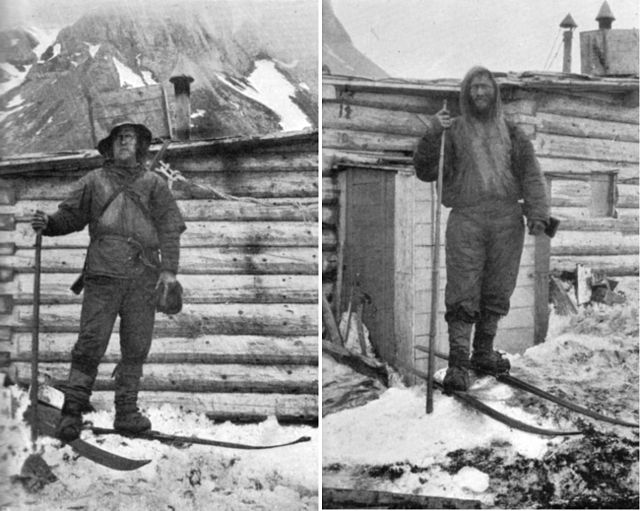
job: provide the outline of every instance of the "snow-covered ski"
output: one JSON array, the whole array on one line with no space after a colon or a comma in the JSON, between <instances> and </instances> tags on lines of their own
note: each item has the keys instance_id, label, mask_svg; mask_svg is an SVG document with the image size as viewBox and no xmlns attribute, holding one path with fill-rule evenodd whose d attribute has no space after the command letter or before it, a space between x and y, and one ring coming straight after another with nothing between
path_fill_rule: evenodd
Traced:
<instances>
[{"instance_id":1,"label":"snow-covered ski","mask_svg":"<svg viewBox=\"0 0 640 511\"><path fill-rule=\"evenodd\" d=\"M115 470L125 471L129 471L137 469L149 463L152 460L142 460L132 459L120 456L100 448L81 439L78 439L68 443L79 455L99 464ZM38 428L40 433L47 436L55 437L55 431L56 425L60 416L60 410L47 404L39 403L37 407L38 413ZM29 417L31 412L29 408L25 416Z\"/></svg>"},{"instance_id":2,"label":"snow-covered ski","mask_svg":"<svg viewBox=\"0 0 640 511\"><path fill-rule=\"evenodd\" d=\"M295 440L285 443L266 445L254 445L193 437L189 436L171 435L152 430L136 434L119 431L114 429L96 427L92 426L88 429L97 435L104 435L113 434L133 438L148 440L156 440L165 443L174 445L187 444L193 444L208 445L220 447L247 450L260 450L277 448L289 446L300 443L306 442L312 439L307 436L302 436Z\"/></svg>"},{"instance_id":3,"label":"snow-covered ski","mask_svg":"<svg viewBox=\"0 0 640 511\"><path fill-rule=\"evenodd\" d=\"M550 393L514 376L507 373L496 373L485 371L472 367L473 370L483 374L495 377L498 381L538 396L571 410L589 417L614 424L628 427L639 428L638 424L607 416L584 407ZM444 360L448 360L447 355L436 351L434 355ZM416 346L417 350L428 352L428 348L421 346Z\"/></svg>"},{"instance_id":4,"label":"snow-covered ski","mask_svg":"<svg viewBox=\"0 0 640 511\"><path fill-rule=\"evenodd\" d=\"M573 430L566 431L543 428L525 423L517 419L507 416L507 415L492 408L467 392L457 391L453 391L451 395L463 403L485 415L486 415L512 428L526 432L546 436L571 436L583 434L581 431ZM403 367L417 376L428 380L428 374L403 363ZM434 381L434 385L441 390L444 390L441 383Z\"/></svg>"}]
</instances>

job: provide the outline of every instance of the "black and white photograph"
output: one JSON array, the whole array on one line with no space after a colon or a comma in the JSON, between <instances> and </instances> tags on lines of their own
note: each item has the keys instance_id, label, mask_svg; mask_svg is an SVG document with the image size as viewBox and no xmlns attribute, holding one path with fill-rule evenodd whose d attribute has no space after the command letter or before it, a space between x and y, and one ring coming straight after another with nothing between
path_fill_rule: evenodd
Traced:
<instances>
[{"instance_id":1,"label":"black and white photograph","mask_svg":"<svg viewBox=\"0 0 640 511\"><path fill-rule=\"evenodd\" d=\"M322 0L322 229L323 249L322 428L322 503L324 509L459 509L638 508L638 3L629 1Z\"/></svg>"},{"instance_id":2,"label":"black and white photograph","mask_svg":"<svg viewBox=\"0 0 640 511\"><path fill-rule=\"evenodd\" d=\"M318 151L319 4L312 0L131 0L125 1L29 0L2 3L0 102L0 366L0 510L316 510L319 506L318 352L319 326Z\"/></svg>"},{"instance_id":3,"label":"black and white photograph","mask_svg":"<svg viewBox=\"0 0 640 511\"><path fill-rule=\"evenodd\" d=\"M635 0L67 0L0 1L0 511L78 511L403 509L640 509L640 214L639 5Z\"/></svg>"}]
</instances>

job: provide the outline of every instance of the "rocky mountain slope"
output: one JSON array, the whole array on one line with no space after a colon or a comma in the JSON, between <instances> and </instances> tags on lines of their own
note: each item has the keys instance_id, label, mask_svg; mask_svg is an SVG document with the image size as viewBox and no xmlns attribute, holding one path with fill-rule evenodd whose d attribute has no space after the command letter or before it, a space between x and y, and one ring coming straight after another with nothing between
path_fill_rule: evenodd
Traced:
<instances>
[{"instance_id":1,"label":"rocky mountain slope","mask_svg":"<svg viewBox=\"0 0 640 511\"><path fill-rule=\"evenodd\" d=\"M322 0L322 57L323 71L332 74L357 76L371 78L383 78L389 76L386 72L369 59L354 46L350 37L344 27L336 16L329 0Z\"/></svg>"},{"instance_id":2,"label":"rocky mountain slope","mask_svg":"<svg viewBox=\"0 0 640 511\"><path fill-rule=\"evenodd\" d=\"M192 139L268 133L283 130L284 120L259 96L285 94L285 90L279 85L256 91L251 76L258 68L267 70L269 79L279 84L287 82L287 93L309 127L317 124L317 4L311 0L280 0L265 2L247 0L238 2L113 3L92 11L60 30L54 41L43 50L41 41L33 31L14 29L0 33L0 156L47 151L75 150L94 147L97 139L91 118L92 106L102 95L127 88L162 84L169 95L173 97L173 87L168 81L180 54L184 57L189 72L195 79L192 85Z\"/></svg>"}]
</instances>

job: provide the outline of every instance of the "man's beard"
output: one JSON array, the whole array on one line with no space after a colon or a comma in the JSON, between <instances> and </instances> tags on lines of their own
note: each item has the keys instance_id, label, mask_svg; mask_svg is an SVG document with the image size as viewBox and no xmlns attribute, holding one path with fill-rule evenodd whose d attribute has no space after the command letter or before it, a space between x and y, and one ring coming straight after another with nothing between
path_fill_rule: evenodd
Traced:
<instances>
[{"instance_id":1,"label":"man's beard","mask_svg":"<svg viewBox=\"0 0 640 511\"><path fill-rule=\"evenodd\" d=\"M479 109L475 103L476 102L470 101L470 112L473 117L477 119L485 121L493 118L493 114L495 107L495 102L490 103L485 109Z\"/></svg>"}]
</instances>

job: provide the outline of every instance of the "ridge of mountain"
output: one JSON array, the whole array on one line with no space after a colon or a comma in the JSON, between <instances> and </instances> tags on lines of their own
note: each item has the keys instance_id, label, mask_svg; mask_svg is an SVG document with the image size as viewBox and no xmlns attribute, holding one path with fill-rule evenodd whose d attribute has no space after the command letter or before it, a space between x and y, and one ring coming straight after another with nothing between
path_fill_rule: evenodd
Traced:
<instances>
[{"instance_id":1,"label":"ridge of mountain","mask_svg":"<svg viewBox=\"0 0 640 511\"><path fill-rule=\"evenodd\" d=\"M0 32L0 82L12 79L18 84L0 96L0 155L81 149L95 146L90 106L100 95L116 93L128 84L133 87L161 84L169 95L173 96L173 87L168 80L180 55L185 56L194 79L191 90L192 124L192 138L206 138L267 133L282 130L282 117L253 95L243 93L252 87L250 76L260 61L271 61L279 79L286 80L294 90L289 99L304 113L311 126L317 125L317 7L312 0L294 3L281 0L266 2L191 2L186 8L177 3L165 3L163 9L143 8L137 3L125 10L116 8L120 3L93 10L59 32L54 42L39 56L34 51L40 42L29 30L12 29Z\"/></svg>"},{"instance_id":2,"label":"ridge of mountain","mask_svg":"<svg viewBox=\"0 0 640 511\"><path fill-rule=\"evenodd\" d=\"M323 0L322 5L322 56L323 72L331 74L356 76L375 79L384 78L389 76L385 71L367 57L353 45L351 38L337 17L329 0Z\"/></svg>"}]
</instances>

